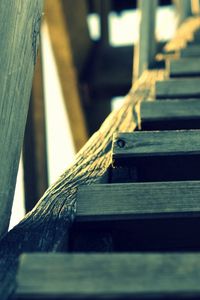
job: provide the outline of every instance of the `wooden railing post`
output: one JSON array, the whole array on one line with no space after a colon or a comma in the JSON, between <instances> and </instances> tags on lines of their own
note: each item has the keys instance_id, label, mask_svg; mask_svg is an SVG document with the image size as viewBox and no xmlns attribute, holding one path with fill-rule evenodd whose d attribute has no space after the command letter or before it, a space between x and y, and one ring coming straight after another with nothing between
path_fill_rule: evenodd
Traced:
<instances>
[{"instance_id":1,"label":"wooden railing post","mask_svg":"<svg viewBox=\"0 0 200 300\"><path fill-rule=\"evenodd\" d=\"M1 38L0 49L0 156L1 160L0 175L0 237L7 231L10 218L17 173L25 126L31 90L34 67L36 61L38 40L40 28L40 24L43 8L43 0L28 0L24 1L18 0L0 0L0 34Z\"/></svg>"},{"instance_id":2,"label":"wooden railing post","mask_svg":"<svg viewBox=\"0 0 200 300\"><path fill-rule=\"evenodd\" d=\"M153 0L149 1L143 0L139 0L138 3L139 8L141 16L140 25L139 39L138 44L135 48L134 65L134 79L136 79L141 75L144 70L149 68L150 64L153 62L156 51L155 29L156 17L156 11L158 3L158 0Z\"/></svg>"}]
</instances>

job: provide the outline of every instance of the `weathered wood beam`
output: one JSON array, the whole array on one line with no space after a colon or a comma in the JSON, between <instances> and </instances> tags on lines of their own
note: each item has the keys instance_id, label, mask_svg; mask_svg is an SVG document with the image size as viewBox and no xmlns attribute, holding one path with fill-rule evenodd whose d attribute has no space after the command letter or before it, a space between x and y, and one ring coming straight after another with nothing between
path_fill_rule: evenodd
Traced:
<instances>
[{"instance_id":1,"label":"weathered wood beam","mask_svg":"<svg viewBox=\"0 0 200 300\"><path fill-rule=\"evenodd\" d=\"M145 253L119 254L75 254L27 254L22 256L18 281L17 299L47 299L51 298L58 299L137 299L146 299L150 298L157 299L195 299L200 297L200 289L199 285L200 277L200 254L196 253L149 254Z\"/></svg>"},{"instance_id":2,"label":"weathered wood beam","mask_svg":"<svg viewBox=\"0 0 200 300\"><path fill-rule=\"evenodd\" d=\"M156 51L155 29L156 11L158 5L158 1L156 0L148 1L140 0L139 3L139 8L141 15L139 41L138 45L135 48L134 62L134 66L133 75L135 79L139 78L144 70L148 69L149 67L153 62L155 57Z\"/></svg>"},{"instance_id":3,"label":"weathered wood beam","mask_svg":"<svg viewBox=\"0 0 200 300\"><path fill-rule=\"evenodd\" d=\"M123 105L119 110L112 112L102 125L98 132L96 132L76 157L75 163L63 174L53 186L49 188L33 210L24 218L21 223L8 233L0 243L0 298L3 300L14 288L14 281L16 272L18 257L22 252L45 251L58 251L66 247L67 241L69 237L69 228L76 212L76 194L78 186L85 184L90 184L96 182L106 171L111 163L111 155L112 137L115 132L124 131L133 131L136 126L137 118L133 118L133 111L137 103L149 97L151 93L151 88L157 78L161 76L160 71L150 71L145 73L134 85L130 93L126 98Z\"/></svg>"},{"instance_id":4,"label":"weathered wood beam","mask_svg":"<svg viewBox=\"0 0 200 300\"><path fill-rule=\"evenodd\" d=\"M119 134L114 137L113 148L113 159L116 165L120 159L121 160L129 158L134 159L134 157L142 157L165 156L193 155L200 155L200 142L199 138L200 130L181 130L179 131L161 131L145 132L123 133Z\"/></svg>"},{"instance_id":5,"label":"weathered wood beam","mask_svg":"<svg viewBox=\"0 0 200 300\"><path fill-rule=\"evenodd\" d=\"M167 182L145 183L132 183L110 184L99 184L80 187L77 196L77 209L76 222L87 222L121 220L135 220L140 219L141 221L145 219L171 218L179 218L192 217L200 217L200 206L199 202L200 192L200 181L194 182L185 181L183 182Z\"/></svg>"},{"instance_id":6,"label":"weathered wood beam","mask_svg":"<svg viewBox=\"0 0 200 300\"><path fill-rule=\"evenodd\" d=\"M47 156L46 134L45 117L44 99L43 80L41 54L39 53L37 60L33 81L32 91L31 96L29 109L26 128L25 133L23 151L24 181L25 189L25 206L27 212L31 210L35 205L37 201L44 193L48 186Z\"/></svg>"},{"instance_id":7,"label":"weathered wood beam","mask_svg":"<svg viewBox=\"0 0 200 300\"><path fill-rule=\"evenodd\" d=\"M29 103L34 67L36 62L38 41L43 5L43 1L39 0L33 1L29 0L24 2L18 0L14 1L10 0L6 1L0 0L0 34L1 38L0 53L0 115L1 113L0 124L1 131L0 138L0 155L1 159L0 178L0 184L1 188L0 197L0 237L7 231L10 218L19 160L22 146L26 120Z\"/></svg>"},{"instance_id":8,"label":"weathered wood beam","mask_svg":"<svg viewBox=\"0 0 200 300\"><path fill-rule=\"evenodd\" d=\"M115 175L120 172L121 167L129 169L129 176L122 182L127 182L170 181L193 180L200 180L200 175L198 171L200 167L200 142L199 138L200 130L171 130L167 131L143 131L131 133L120 133L114 137L113 152L113 166L117 168L113 168L113 178L112 182L115 182Z\"/></svg>"},{"instance_id":9,"label":"weathered wood beam","mask_svg":"<svg viewBox=\"0 0 200 300\"><path fill-rule=\"evenodd\" d=\"M75 4L73 0L68 1L52 0L48 0L46 3L46 21L48 25L51 41L56 62L59 76L64 99L68 115L73 137L76 150L78 150L84 145L88 138L87 133L84 116L82 108L78 82L78 76L76 68L76 64L82 65L80 58L80 62L76 61L73 56L74 47L77 47L76 50L81 55L81 48L80 43L78 48L78 43L73 40L72 44L72 36L70 34L70 30L69 25L66 21L64 10L64 7L67 13L67 18L69 13L67 9L67 5L71 5L71 10L73 15L75 16L77 11L76 6L72 5ZM70 18L69 22L73 27L73 19ZM78 39L77 34L73 38ZM82 0L80 4L82 6ZM80 7L78 11L81 11Z\"/></svg>"}]
</instances>

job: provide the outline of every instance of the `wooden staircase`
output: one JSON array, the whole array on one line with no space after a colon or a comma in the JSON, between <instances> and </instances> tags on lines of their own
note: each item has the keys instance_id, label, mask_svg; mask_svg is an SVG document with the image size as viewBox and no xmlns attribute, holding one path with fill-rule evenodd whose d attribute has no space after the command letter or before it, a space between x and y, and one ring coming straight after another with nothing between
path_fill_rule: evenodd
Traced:
<instances>
[{"instance_id":1,"label":"wooden staircase","mask_svg":"<svg viewBox=\"0 0 200 300\"><path fill-rule=\"evenodd\" d=\"M200 240L199 236L200 224L200 54L199 29L195 28L192 41L186 39L187 43L183 46L165 52L166 70L158 70L158 73L163 72L162 80L154 80L155 84L151 85L155 98L151 100L152 90L149 94L143 93L143 101L136 101L136 108L132 118L136 121L135 114L137 114L137 127L135 132L120 132L114 135L112 146L112 163L102 178L96 184L80 186L77 193L76 217L70 231L68 254L25 254L21 257L14 299L146 299L150 298L163 299L196 299L200 297ZM137 89L140 84L140 78L129 95L137 100L142 91ZM141 82L143 92L146 88Z\"/></svg>"}]
</instances>

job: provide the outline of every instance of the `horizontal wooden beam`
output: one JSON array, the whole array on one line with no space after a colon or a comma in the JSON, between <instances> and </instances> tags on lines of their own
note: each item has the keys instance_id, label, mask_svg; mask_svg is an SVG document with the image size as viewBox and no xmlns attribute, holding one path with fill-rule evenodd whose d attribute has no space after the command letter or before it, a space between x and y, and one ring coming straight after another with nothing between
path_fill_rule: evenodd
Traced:
<instances>
[{"instance_id":1,"label":"horizontal wooden beam","mask_svg":"<svg viewBox=\"0 0 200 300\"><path fill-rule=\"evenodd\" d=\"M174 99L170 100L164 99L163 100L149 101L145 101L141 103L140 111L141 121L141 129L145 131L166 130L170 130L193 129L200 129L200 99L191 99L186 101Z\"/></svg>"},{"instance_id":2,"label":"horizontal wooden beam","mask_svg":"<svg viewBox=\"0 0 200 300\"><path fill-rule=\"evenodd\" d=\"M77 196L77 212L76 221L82 222L89 221L100 221L123 220L145 219L152 218L171 218L200 217L200 205L199 201L200 195L200 181L194 182L187 181L185 182L166 182L144 183L99 184L80 187Z\"/></svg>"},{"instance_id":3,"label":"horizontal wooden beam","mask_svg":"<svg viewBox=\"0 0 200 300\"><path fill-rule=\"evenodd\" d=\"M170 77L176 77L191 76L195 76L199 75L200 77L200 56L197 58L184 58L176 60L170 60L169 63L169 71Z\"/></svg>"},{"instance_id":4,"label":"horizontal wooden beam","mask_svg":"<svg viewBox=\"0 0 200 300\"><path fill-rule=\"evenodd\" d=\"M166 98L194 98L192 97L199 98L200 96L200 86L199 81L200 83L200 77L195 77L197 78L183 78L185 79L179 78L168 79L161 81L157 81L155 87L155 95L157 99Z\"/></svg>"},{"instance_id":5,"label":"horizontal wooden beam","mask_svg":"<svg viewBox=\"0 0 200 300\"><path fill-rule=\"evenodd\" d=\"M182 130L178 131L164 131L142 132L126 133L122 133L115 135L113 145L113 160L121 159L125 159L129 157L133 158L135 157L154 156L191 155L200 154L200 140L199 138L200 130Z\"/></svg>"},{"instance_id":6,"label":"horizontal wooden beam","mask_svg":"<svg viewBox=\"0 0 200 300\"><path fill-rule=\"evenodd\" d=\"M152 298L161 299L165 298L182 299L200 298L200 288L199 284L200 278L200 254L196 253L172 254L111 254L79 254L75 255L71 254L46 254L27 254L22 256L18 278L18 288L15 296L19 299L66 299L70 298L77 299L128 299L133 298L148 299Z\"/></svg>"},{"instance_id":7,"label":"horizontal wooden beam","mask_svg":"<svg viewBox=\"0 0 200 300\"><path fill-rule=\"evenodd\" d=\"M113 153L113 166L114 164L113 174L111 177L112 182L116 182L115 178L117 173L121 173L121 170L127 169L127 176L121 181L117 180L117 182L127 182L168 181L191 180L200 180L200 175L198 171L200 167L200 142L199 138L200 130L171 130L169 131L145 131L130 133L121 133L114 136Z\"/></svg>"},{"instance_id":8,"label":"horizontal wooden beam","mask_svg":"<svg viewBox=\"0 0 200 300\"><path fill-rule=\"evenodd\" d=\"M143 101L141 104L141 119L142 123L145 122L163 121L167 121L169 122L173 120L187 120L200 119L200 98L198 99L191 99L186 101L175 99L170 100L166 99L165 100L147 101Z\"/></svg>"}]
</instances>

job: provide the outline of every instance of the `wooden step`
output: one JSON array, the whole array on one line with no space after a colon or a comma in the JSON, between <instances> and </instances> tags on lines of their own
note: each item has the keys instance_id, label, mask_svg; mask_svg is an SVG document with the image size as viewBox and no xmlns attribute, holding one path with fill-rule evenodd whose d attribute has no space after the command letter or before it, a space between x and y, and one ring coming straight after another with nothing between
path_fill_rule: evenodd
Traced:
<instances>
[{"instance_id":1,"label":"wooden step","mask_svg":"<svg viewBox=\"0 0 200 300\"><path fill-rule=\"evenodd\" d=\"M141 102L141 122L142 130L148 131L149 130L167 130L190 129L200 129L200 99L191 99L186 101L174 99L173 100L165 99L166 100L146 101Z\"/></svg>"},{"instance_id":2,"label":"wooden step","mask_svg":"<svg viewBox=\"0 0 200 300\"><path fill-rule=\"evenodd\" d=\"M200 96L200 77L196 77L194 78L174 78L161 81L157 81L155 87L155 94L157 99L168 98L199 98Z\"/></svg>"},{"instance_id":3,"label":"wooden step","mask_svg":"<svg viewBox=\"0 0 200 300\"><path fill-rule=\"evenodd\" d=\"M200 251L200 241L197 237L199 231L200 221L200 206L199 202L200 194L200 181L186 181L184 182L159 182L155 183L151 182L146 183L96 184L89 186L84 186L79 188L77 196L77 215L70 234L70 251L84 251L88 252L105 251L123 252L130 251Z\"/></svg>"},{"instance_id":4,"label":"wooden step","mask_svg":"<svg viewBox=\"0 0 200 300\"><path fill-rule=\"evenodd\" d=\"M200 75L200 57L198 58L183 58L176 60L170 60L169 63L169 67L168 65L170 77L179 77L192 76L196 76Z\"/></svg>"},{"instance_id":5,"label":"wooden step","mask_svg":"<svg viewBox=\"0 0 200 300\"><path fill-rule=\"evenodd\" d=\"M120 171L120 167L127 168L133 174L133 178L129 181L136 181L140 182L151 181L192 180L200 180L200 130L184 130L171 131L145 131L129 133L122 133L115 135L113 145L113 164L116 169Z\"/></svg>"},{"instance_id":6,"label":"wooden step","mask_svg":"<svg viewBox=\"0 0 200 300\"><path fill-rule=\"evenodd\" d=\"M173 182L141 183L102 184L96 184L89 186L83 186L79 188L77 196L77 211L76 220L77 222L98 221L123 220L157 218L170 218L200 217L200 181L188 181L184 182Z\"/></svg>"},{"instance_id":7,"label":"wooden step","mask_svg":"<svg viewBox=\"0 0 200 300\"><path fill-rule=\"evenodd\" d=\"M200 55L200 45L198 44L195 44L191 45L186 45L188 46L180 50L180 57L184 58L185 57L199 57Z\"/></svg>"},{"instance_id":8,"label":"wooden step","mask_svg":"<svg viewBox=\"0 0 200 300\"><path fill-rule=\"evenodd\" d=\"M200 254L196 253L186 254L169 253L163 254L103 254L80 254L76 255L70 254L65 254L46 253L42 254L26 254L21 257L17 282L17 290L14 299L80 299L169 299L196 299L200 297Z\"/></svg>"}]
</instances>

